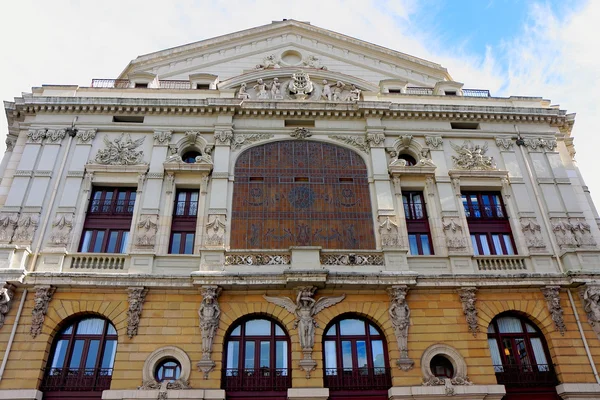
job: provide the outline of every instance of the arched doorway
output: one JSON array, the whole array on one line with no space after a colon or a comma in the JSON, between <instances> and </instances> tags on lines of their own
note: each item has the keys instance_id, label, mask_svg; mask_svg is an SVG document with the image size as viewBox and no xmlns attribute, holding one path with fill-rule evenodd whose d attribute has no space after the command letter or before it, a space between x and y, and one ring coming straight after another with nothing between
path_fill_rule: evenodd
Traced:
<instances>
[{"instance_id":1,"label":"arched doorway","mask_svg":"<svg viewBox=\"0 0 600 400\"><path fill-rule=\"evenodd\" d=\"M274 400L287 399L287 389L291 387L291 360L289 336L280 324L263 316L254 316L240 321L233 325L226 337L225 344L224 365L222 379L222 388L226 390L227 398L239 400L254 399L258 397Z\"/></svg>"},{"instance_id":2,"label":"arched doorway","mask_svg":"<svg viewBox=\"0 0 600 400\"><path fill-rule=\"evenodd\" d=\"M498 384L504 384L507 392L505 400L516 400L559 399L555 387L558 383L554 369L543 334L531 321L521 315L510 313L498 315L488 326L488 342Z\"/></svg>"},{"instance_id":3,"label":"arched doorway","mask_svg":"<svg viewBox=\"0 0 600 400\"><path fill-rule=\"evenodd\" d=\"M324 385L330 389L330 399L367 399L371 400L380 399L387 399L388 390L391 386L391 379L387 347L385 337L380 329L370 321L354 315L346 315L333 321L327 326L323 337Z\"/></svg>"},{"instance_id":4,"label":"arched doorway","mask_svg":"<svg viewBox=\"0 0 600 400\"><path fill-rule=\"evenodd\" d=\"M115 327L106 319L94 316L85 316L72 321L55 336L47 366L46 366L40 390L44 392L44 399L101 399L102 391L110 388L117 345L117 333Z\"/></svg>"}]
</instances>

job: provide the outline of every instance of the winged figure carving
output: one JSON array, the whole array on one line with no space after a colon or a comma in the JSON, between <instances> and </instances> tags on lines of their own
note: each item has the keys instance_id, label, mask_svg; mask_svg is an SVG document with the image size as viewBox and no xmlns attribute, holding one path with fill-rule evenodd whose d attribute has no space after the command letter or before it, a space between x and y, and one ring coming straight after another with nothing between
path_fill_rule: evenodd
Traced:
<instances>
[{"instance_id":1,"label":"winged figure carving","mask_svg":"<svg viewBox=\"0 0 600 400\"><path fill-rule=\"evenodd\" d=\"M100 164L117 165L128 165L139 164L143 162L143 151L136 151L135 149L142 145L145 139L145 136L135 140L132 140L130 135L125 136L123 133L121 136L111 141L106 135L103 140L106 148L99 151L96 156L95 161Z\"/></svg>"},{"instance_id":2,"label":"winged figure carving","mask_svg":"<svg viewBox=\"0 0 600 400\"><path fill-rule=\"evenodd\" d=\"M472 169L487 170L496 168L493 158L494 157L484 156L488 149L487 142L482 145L475 145L470 141L465 141L461 147L451 142L450 143L452 148L457 152L458 156L451 156L456 168L461 169Z\"/></svg>"}]
</instances>

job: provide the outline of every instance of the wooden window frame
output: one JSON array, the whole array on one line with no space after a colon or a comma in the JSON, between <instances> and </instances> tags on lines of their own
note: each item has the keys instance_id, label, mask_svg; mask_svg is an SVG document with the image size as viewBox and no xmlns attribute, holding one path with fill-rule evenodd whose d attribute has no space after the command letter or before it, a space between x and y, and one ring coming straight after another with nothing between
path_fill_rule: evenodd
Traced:
<instances>
[{"instance_id":1,"label":"wooden window frame","mask_svg":"<svg viewBox=\"0 0 600 400\"><path fill-rule=\"evenodd\" d=\"M418 254L410 254L412 255L434 255L434 250L431 235L430 225L428 220L427 207L424 196L422 191L402 191L402 197L408 236L416 235L416 239ZM428 239L430 252L425 254L421 235L426 235ZM420 195L420 202L415 202L416 197Z\"/></svg>"}]
</instances>

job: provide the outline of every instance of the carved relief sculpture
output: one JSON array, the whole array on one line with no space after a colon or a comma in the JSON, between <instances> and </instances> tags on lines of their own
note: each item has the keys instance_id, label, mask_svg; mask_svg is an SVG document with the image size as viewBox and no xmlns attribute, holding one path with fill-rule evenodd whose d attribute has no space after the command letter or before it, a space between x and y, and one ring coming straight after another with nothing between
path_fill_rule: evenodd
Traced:
<instances>
[{"instance_id":1,"label":"carved relief sculpture","mask_svg":"<svg viewBox=\"0 0 600 400\"><path fill-rule=\"evenodd\" d=\"M302 127L298 127L291 133L290 134L291 137L297 139L305 139L313 135L311 133L307 128Z\"/></svg>"},{"instance_id":2,"label":"carved relief sculpture","mask_svg":"<svg viewBox=\"0 0 600 400\"><path fill-rule=\"evenodd\" d=\"M152 247L155 245L157 229L158 227L157 223L158 217L157 215L142 215L137 225L138 229L136 240L136 245L143 247Z\"/></svg>"},{"instance_id":3,"label":"carved relief sculpture","mask_svg":"<svg viewBox=\"0 0 600 400\"><path fill-rule=\"evenodd\" d=\"M230 145L231 140L233 137L233 131L230 129L217 129L219 130L215 130L214 136L215 144L220 145Z\"/></svg>"},{"instance_id":4,"label":"carved relief sculpture","mask_svg":"<svg viewBox=\"0 0 600 400\"><path fill-rule=\"evenodd\" d=\"M260 100L268 99L269 98L266 85L263 81L263 80L259 78L253 88L254 89L256 94L256 98Z\"/></svg>"},{"instance_id":5,"label":"carved relief sculpture","mask_svg":"<svg viewBox=\"0 0 600 400\"><path fill-rule=\"evenodd\" d=\"M541 252L545 251L546 247L542 238L541 231L541 226L536 222L535 218L521 218L521 228L524 235L527 246L532 253L537 252Z\"/></svg>"},{"instance_id":6,"label":"carved relief sculpture","mask_svg":"<svg viewBox=\"0 0 600 400\"><path fill-rule=\"evenodd\" d=\"M255 69L259 70L268 69L280 68L279 62L276 57L276 56L272 54L264 57L262 63L256 65Z\"/></svg>"},{"instance_id":7,"label":"carved relief sculpture","mask_svg":"<svg viewBox=\"0 0 600 400\"><path fill-rule=\"evenodd\" d=\"M21 214L17 223L17 226L14 232L13 238L13 242L28 243L32 241L39 222L39 214L29 214Z\"/></svg>"},{"instance_id":8,"label":"carved relief sculpture","mask_svg":"<svg viewBox=\"0 0 600 400\"><path fill-rule=\"evenodd\" d=\"M596 243L592 235L590 225L586 223L584 218L575 218L566 220L559 218L552 218L552 229L555 235L557 242L561 249L579 247L595 247Z\"/></svg>"},{"instance_id":9,"label":"carved relief sculpture","mask_svg":"<svg viewBox=\"0 0 600 400\"><path fill-rule=\"evenodd\" d=\"M271 98L274 99L283 99L283 96L281 90L281 83L280 83L278 78L276 76L270 86Z\"/></svg>"},{"instance_id":10,"label":"carved relief sculpture","mask_svg":"<svg viewBox=\"0 0 600 400\"><path fill-rule=\"evenodd\" d=\"M172 131L155 131L154 134L154 144L160 146L167 146L169 143L171 139L172 135Z\"/></svg>"},{"instance_id":11,"label":"carved relief sculpture","mask_svg":"<svg viewBox=\"0 0 600 400\"><path fill-rule=\"evenodd\" d=\"M14 214L0 214L0 242L9 243L11 242L18 220L18 214Z\"/></svg>"},{"instance_id":12,"label":"carved relief sculpture","mask_svg":"<svg viewBox=\"0 0 600 400\"><path fill-rule=\"evenodd\" d=\"M145 136L142 137L134 141L129 134L121 134L121 137L115 139L111 142L106 135L104 138L105 149L99 150L94 160L97 164L112 165L133 165L143 163L143 151L135 151L145 140Z\"/></svg>"},{"instance_id":13,"label":"carved relief sculpture","mask_svg":"<svg viewBox=\"0 0 600 400\"><path fill-rule=\"evenodd\" d=\"M446 236L446 244L449 250L460 251L464 251L466 248L466 240L463 235L462 231L463 231L462 227L451 217L448 222L444 221L442 222L443 226L443 230Z\"/></svg>"},{"instance_id":14,"label":"carved relief sculpture","mask_svg":"<svg viewBox=\"0 0 600 400\"><path fill-rule=\"evenodd\" d=\"M385 134L382 132L379 132L375 133L367 133L366 136L366 142L372 147L381 147L384 145L385 139Z\"/></svg>"},{"instance_id":15,"label":"carved relief sculpture","mask_svg":"<svg viewBox=\"0 0 600 400\"><path fill-rule=\"evenodd\" d=\"M128 322L127 333L130 339L137 334L144 301L148 290L143 287L132 287L128 289L128 301L129 307L127 313L127 320Z\"/></svg>"},{"instance_id":16,"label":"carved relief sculpture","mask_svg":"<svg viewBox=\"0 0 600 400\"><path fill-rule=\"evenodd\" d=\"M95 138L97 131L97 129L89 129L85 130L78 130L78 131L75 137L77 138L77 143L80 144L91 144L91 143Z\"/></svg>"},{"instance_id":17,"label":"carved relief sculpture","mask_svg":"<svg viewBox=\"0 0 600 400\"><path fill-rule=\"evenodd\" d=\"M587 285L583 286L579 293L583 301L584 309L587 315L589 323L600 340L600 286L585 284Z\"/></svg>"},{"instance_id":18,"label":"carved relief sculpture","mask_svg":"<svg viewBox=\"0 0 600 400\"><path fill-rule=\"evenodd\" d=\"M395 222L395 218L388 216L379 216L379 231L381 242L382 247L397 247L401 246L401 243L398 226Z\"/></svg>"},{"instance_id":19,"label":"carved relief sculpture","mask_svg":"<svg viewBox=\"0 0 600 400\"><path fill-rule=\"evenodd\" d=\"M226 215L209 215L208 219L208 223L206 225L206 234L204 243L206 247L221 247L224 245L226 224Z\"/></svg>"},{"instance_id":20,"label":"carved relief sculpture","mask_svg":"<svg viewBox=\"0 0 600 400\"><path fill-rule=\"evenodd\" d=\"M443 145L443 140L441 136L425 136L425 141L426 145L436 150L442 149Z\"/></svg>"},{"instance_id":21,"label":"carved relief sculpture","mask_svg":"<svg viewBox=\"0 0 600 400\"><path fill-rule=\"evenodd\" d=\"M366 136L362 137L361 136L339 135L330 135L329 138L337 140L346 143L361 150L366 153L370 153L370 146L366 139Z\"/></svg>"},{"instance_id":22,"label":"carved relief sculpture","mask_svg":"<svg viewBox=\"0 0 600 400\"><path fill-rule=\"evenodd\" d=\"M49 304L55 291L55 288L51 286L35 286L34 306L32 312L32 321L30 331L31 336L34 338L41 333L42 328Z\"/></svg>"},{"instance_id":23,"label":"carved relief sculpture","mask_svg":"<svg viewBox=\"0 0 600 400\"><path fill-rule=\"evenodd\" d=\"M479 330L477 315L476 302L476 295L477 289L473 287L464 288L458 289L458 293L460 298L468 327L470 332L471 332L475 338Z\"/></svg>"},{"instance_id":24,"label":"carved relief sculpture","mask_svg":"<svg viewBox=\"0 0 600 400\"><path fill-rule=\"evenodd\" d=\"M49 238L50 244L55 245L62 245L66 246L69 240L71 231L73 227L73 213L58 213L55 218L52 224L52 231Z\"/></svg>"},{"instance_id":25,"label":"carved relief sculpture","mask_svg":"<svg viewBox=\"0 0 600 400\"><path fill-rule=\"evenodd\" d=\"M215 334L218 327L221 311L218 302L218 298L222 290L219 286L206 285L201 288L203 299L198 311L200 322L200 326L202 342L202 360L196 364L204 374L204 378L208 380L208 374L214 368L215 364L211 359L212 346Z\"/></svg>"},{"instance_id":26,"label":"carved relief sculpture","mask_svg":"<svg viewBox=\"0 0 600 400\"><path fill-rule=\"evenodd\" d=\"M496 144L500 149L504 151L508 151L512 149L515 143L511 138L507 138L497 137L495 139Z\"/></svg>"},{"instance_id":27,"label":"carved relief sculpture","mask_svg":"<svg viewBox=\"0 0 600 400\"><path fill-rule=\"evenodd\" d=\"M6 317L11 308L11 307L15 294L16 287L14 285L7 283L0 291L0 329L3 327Z\"/></svg>"},{"instance_id":28,"label":"carved relief sculpture","mask_svg":"<svg viewBox=\"0 0 600 400\"><path fill-rule=\"evenodd\" d=\"M66 135L66 131L63 129L48 129L45 136L47 143L56 144L60 143L64 138Z\"/></svg>"},{"instance_id":29,"label":"carved relief sculpture","mask_svg":"<svg viewBox=\"0 0 600 400\"><path fill-rule=\"evenodd\" d=\"M331 86L332 86L327 80L323 80L322 83L323 87L322 88L321 95L321 99L323 100L332 101L333 99L333 92Z\"/></svg>"},{"instance_id":30,"label":"carved relief sculpture","mask_svg":"<svg viewBox=\"0 0 600 400\"><path fill-rule=\"evenodd\" d=\"M392 286L388 291L390 298L390 306L388 311L396 336L400 353L400 359L397 361L397 365L404 371L412 369L414 362L408 355L408 332L410 324L410 309L407 303L406 298L409 288L405 285L400 285L396 286Z\"/></svg>"},{"instance_id":31,"label":"carved relief sculpture","mask_svg":"<svg viewBox=\"0 0 600 400\"><path fill-rule=\"evenodd\" d=\"M29 130L27 135L28 139L28 143L42 143L42 142L46 135L46 129L31 129L33 130Z\"/></svg>"},{"instance_id":32,"label":"carved relief sculpture","mask_svg":"<svg viewBox=\"0 0 600 400\"><path fill-rule=\"evenodd\" d=\"M5 152L12 152L16 143L16 138L9 136L8 135L5 141L6 147Z\"/></svg>"},{"instance_id":33,"label":"carved relief sculpture","mask_svg":"<svg viewBox=\"0 0 600 400\"><path fill-rule=\"evenodd\" d=\"M311 83L310 77L307 73L302 71L298 71L292 75L291 80L288 85L288 92L292 95L297 99L302 100L307 98L312 92L314 87L312 81Z\"/></svg>"},{"instance_id":34,"label":"carved relief sculpture","mask_svg":"<svg viewBox=\"0 0 600 400\"><path fill-rule=\"evenodd\" d=\"M251 134L234 134L231 146L234 151L240 149L246 145L253 143L257 141L264 140L271 138L275 135L272 134L255 133Z\"/></svg>"},{"instance_id":35,"label":"carved relief sculpture","mask_svg":"<svg viewBox=\"0 0 600 400\"><path fill-rule=\"evenodd\" d=\"M473 145L473 143L467 140L460 146L456 145L451 142L450 143L452 147L458 154L458 156L452 156L455 168L469 170L489 170L496 169L496 166L493 157L484 156L488 149L487 142L483 146L477 145Z\"/></svg>"},{"instance_id":36,"label":"carved relief sculpture","mask_svg":"<svg viewBox=\"0 0 600 400\"><path fill-rule=\"evenodd\" d=\"M317 288L312 286L297 287L297 296L295 302L287 297L277 297L263 296L267 301L285 309L296 316L294 328L298 330L300 345L304 355L300 365L306 373L307 378L310 377L310 372L316 367L316 363L312 358L312 352L314 345L314 341L315 329L318 325L314 318L319 312L342 301L345 297L345 294L334 297L325 297L315 300L314 297Z\"/></svg>"},{"instance_id":37,"label":"carved relief sculpture","mask_svg":"<svg viewBox=\"0 0 600 400\"><path fill-rule=\"evenodd\" d=\"M564 322L563 315L563 311L562 307L560 303L560 286L548 286L541 289L543 293L547 303L548 308L556 329L564 336L566 330L566 326Z\"/></svg>"},{"instance_id":38,"label":"carved relief sculpture","mask_svg":"<svg viewBox=\"0 0 600 400\"><path fill-rule=\"evenodd\" d=\"M242 100L246 100L250 99L250 95L247 92L247 84L244 82L243 82L240 87L237 94L237 98Z\"/></svg>"}]
</instances>

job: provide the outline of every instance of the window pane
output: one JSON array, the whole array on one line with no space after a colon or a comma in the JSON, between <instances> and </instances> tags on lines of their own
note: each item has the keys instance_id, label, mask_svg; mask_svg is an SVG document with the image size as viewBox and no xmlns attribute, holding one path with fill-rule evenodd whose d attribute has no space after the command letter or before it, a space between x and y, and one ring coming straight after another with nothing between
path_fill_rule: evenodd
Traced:
<instances>
[{"instance_id":1,"label":"window pane","mask_svg":"<svg viewBox=\"0 0 600 400\"><path fill-rule=\"evenodd\" d=\"M502 350L506 359L508 364L511 365L515 365L516 361L513 352L512 345L512 341L508 338L504 338L502 341Z\"/></svg>"},{"instance_id":2,"label":"window pane","mask_svg":"<svg viewBox=\"0 0 600 400\"><path fill-rule=\"evenodd\" d=\"M478 235L481 243L482 253L482 255L491 255L491 251L489 245L487 235L483 234L482 235Z\"/></svg>"},{"instance_id":3,"label":"window pane","mask_svg":"<svg viewBox=\"0 0 600 400\"><path fill-rule=\"evenodd\" d=\"M496 339L490 338L489 340L488 338L488 343L490 350L492 358L492 362L495 370L495 372L503 372L502 361L500 354L500 353Z\"/></svg>"},{"instance_id":4,"label":"window pane","mask_svg":"<svg viewBox=\"0 0 600 400\"><path fill-rule=\"evenodd\" d=\"M336 325L334 325L336 324L332 325L326 333L325 335L327 336L330 335L335 335L336 333Z\"/></svg>"},{"instance_id":5,"label":"window pane","mask_svg":"<svg viewBox=\"0 0 600 400\"><path fill-rule=\"evenodd\" d=\"M245 332L247 336L269 336L271 333L271 322L267 320L251 320L246 322L246 332Z\"/></svg>"},{"instance_id":6,"label":"window pane","mask_svg":"<svg viewBox=\"0 0 600 400\"><path fill-rule=\"evenodd\" d=\"M504 216L503 209L502 211L500 196L498 195L494 195L493 194L492 199L494 206L494 210L496 214L497 217L503 218Z\"/></svg>"},{"instance_id":7,"label":"window pane","mask_svg":"<svg viewBox=\"0 0 600 400\"><path fill-rule=\"evenodd\" d=\"M77 335L101 335L103 332L105 321L101 319L95 318L89 318L79 322L76 332Z\"/></svg>"},{"instance_id":8,"label":"window pane","mask_svg":"<svg viewBox=\"0 0 600 400\"><path fill-rule=\"evenodd\" d=\"M84 233L84 237L81 248L81 252L89 252L90 244L92 237L92 233L94 233L90 230L86 230Z\"/></svg>"},{"instance_id":9,"label":"window pane","mask_svg":"<svg viewBox=\"0 0 600 400\"><path fill-rule=\"evenodd\" d=\"M189 215L191 216L195 216L197 215L198 201L198 192L194 192L190 193Z\"/></svg>"},{"instance_id":10,"label":"window pane","mask_svg":"<svg viewBox=\"0 0 600 400\"><path fill-rule=\"evenodd\" d=\"M232 341L228 343L227 351L227 355L226 368L229 369L235 369L239 368L239 342L235 341Z\"/></svg>"},{"instance_id":11,"label":"window pane","mask_svg":"<svg viewBox=\"0 0 600 400\"><path fill-rule=\"evenodd\" d=\"M275 335L278 336L284 336L285 334L281 327L279 327L276 323L275 328Z\"/></svg>"},{"instance_id":12,"label":"window pane","mask_svg":"<svg viewBox=\"0 0 600 400\"><path fill-rule=\"evenodd\" d=\"M495 249L495 254L501 255L504 254L503 251L500 240L500 235L496 234L493 234L492 236L494 251Z\"/></svg>"},{"instance_id":13,"label":"window pane","mask_svg":"<svg viewBox=\"0 0 600 400\"><path fill-rule=\"evenodd\" d=\"M362 320L350 319L346 319L339 322L340 327L340 335L366 335L365 328L365 324Z\"/></svg>"},{"instance_id":14,"label":"window pane","mask_svg":"<svg viewBox=\"0 0 600 400\"><path fill-rule=\"evenodd\" d=\"M379 333L376 328L372 325L369 324L369 331L370 335L379 335Z\"/></svg>"},{"instance_id":15,"label":"window pane","mask_svg":"<svg viewBox=\"0 0 600 400\"><path fill-rule=\"evenodd\" d=\"M78 369L80 365L83 354L84 340L76 340L71 357L69 368L74 369Z\"/></svg>"},{"instance_id":16,"label":"window pane","mask_svg":"<svg viewBox=\"0 0 600 400\"><path fill-rule=\"evenodd\" d=\"M287 341L276 341L276 369L286 369L286 371L282 371L282 375L283 374L287 375L288 359Z\"/></svg>"},{"instance_id":17,"label":"window pane","mask_svg":"<svg viewBox=\"0 0 600 400\"><path fill-rule=\"evenodd\" d=\"M533 326L529 325L531 324L525 323L527 332L533 333L537 332L536 331Z\"/></svg>"},{"instance_id":18,"label":"window pane","mask_svg":"<svg viewBox=\"0 0 600 400\"><path fill-rule=\"evenodd\" d=\"M249 369L254 369L255 367L254 359L255 353L255 342L251 341L245 343L245 357L244 368Z\"/></svg>"},{"instance_id":19,"label":"window pane","mask_svg":"<svg viewBox=\"0 0 600 400\"><path fill-rule=\"evenodd\" d=\"M260 367L263 367L270 368L270 342L268 341L261 341L260 346Z\"/></svg>"},{"instance_id":20,"label":"window pane","mask_svg":"<svg viewBox=\"0 0 600 400\"><path fill-rule=\"evenodd\" d=\"M105 231L97 231L96 237L93 246L93 252L98 253L102 252L102 244L104 239L105 233Z\"/></svg>"},{"instance_id":21,"label":"window pane","mask_svg":"<svg viewBox=\"0 0 600 400\"><path fill-rule=\"evenodd\" d=\"M185 241L184 254L193 254L194 238L195 235L192 233L187 233L185 236Z\"/></svg>"},{"instance_id":22,"label":"window pane","mask_svg":"<svg viewBox=\"0 0 600 400\"><path fill-rule=\"evenodd\" d=\"M525 340L520 338L516 338L518 339L515 339L515 343L517 350L519 358L519 362L523 368L524 371L531 371L531 363L529 354L526 347Z\"/></svg>"},{"instance_id":23,"label":"window pane","mask_svg":"<svg viewBox=\"0 0 600 400\"><path fill-rule=\"evenodd\" d=\"M499 333L522 333L523 331L522 327L521 322L517 317L506 316L498 319L497 321Z\"/></svg>"},{"instance_id":24,"label":"window pane","mask_svg":"<svg viewBox=\"0 0 600 400\"><path fill-rule=\"evenodd\" d=\"M429 236L425 234L421 234L420 236L421 240L422 252L423 255L430 255L432 254L430 245L429 240Z\"/></svg>"},{"instance_id":25,"label":"window pane","mask_svg":"<svg viewBox=\"0 0 600 400\"><path fill-rule=\"evenodd\" d=\"M114 361L116 353L117 345L117 340L106 340L105 346L101 366L101 368L106 369L112 369L114 365ZM112 375L112 371L111 372Z\"/></svg>"},{"instance_id":26,"label":"window pane","mask_svg":"<svg viewBox=\"0 0 600 400\"><path fill-rule=\"evenodd\" d=\"M474 254L475 256L480 255L478 246L476 238L476 236L472 234L471 237Z\"/></svg>"},{"instance_id":27,"label":"window pane","mask_svg":"<svg viewBox=\"0 0 600 400\"><path fill-rule=\"evenodd\" d=\"M367 357L366 342L361 340L356 342L357 358L357 364L358 368L368 368Z\"/></svg>"},{"instance_id":28,"label":"window pane","mask_svg":"<svg viewBox=\"0 0 600 400\"><path fill-rule=\"evenodd\" d=\"M549 371L549 368L542 343L540 338L531 338L530 340L534 355L536 364L538 365L538 371Z\"/></svg>"},{"instance_id":29,"label":"window pane","mask_svg":"<svg viewBox=\"0 0 600 400\"><path fill-rule=\"evenodd\" d=\"M417 240L417 235L415 234L409 234L408 237L409 237L410 253L412 255L419 255Z\"/></svg>"},{"instance_id":30,"label":"window pane","mask_svg":"<svg viewBox=\"0 0 600 400\"><path fill-rule=\"evenodd\" d=\"M70 341L66 340L59 340L57 343L53 359L51 363L51 368L62 368L64 365L68 342Z\"/></svg>"},{"instance_id":31,"label":"window pane","mask_svg":"<svg viewBox=\"0 0 600 400\"><path fill-rule=\"evenodd\" d=\"M99 351L99 347L100 341L98 340L92 340L89 344L86 361L85 366L86 369L92 369L96 367L96 362L98 357Z\"/></svg>"},{"instance_id":32,"label":"window pane","mask_svg":"<svg viewBox=\"0 0 600 400\"><path fill-rule=\"evenodd\" d=\"M512 241L510 235L503 235L505 246L507 250L506 254L510 255L514 255L515 253L512 245Z\"/></svg>"},{"instance_id":33,"label":"window pane","mask_svg":"<svg viewBox=\"0 0 600 400\"><path fill-rule=\"evenodd\" d=\"M371 342L373 365L374 368L385 368L385 357L383 349L383 342L380 340L375 340ZM376 373L379 371L375 371Z\"/></svg>"},{"instance_id":34,"label":"window pane","mask_svg":"<svg viewBox=\"0 0 600 400\"><path fill-rule=\"evenodd\" d=\"M241 326L236 327L231 333L230 336L239 336L241 332Z\"/></svg>"},{"instance_id":35,"label":"window pane","mask_svg":"<svg viewBox=\"0 0 600 400\"><path fill-rule=\"evenodd\" d=\"M325 369L337 369L336 347L336 343L333 341L325 341L324 346L325 344ZM327 375L337 375L336 371L327 371Z\"/></svg>"},{"instance_id":36,"label":"window pane","mask_svg":"<svg viewBox=\"0 0 600 400\"><path fill-rule=\"evenodd\" d=\"M116 335L117 333L114 327L111 323L108 323L108 327L107 334L110 335Z\"/></svg>"},{"instance_id":37,"label":"window pane","mask_svg":"<svg viewBox=\"0 0 600 400\"><path fill-rule=\"evenodd\" d=\"M342 341L342 367L346 370L352 370L352 355L351 342L349 341Z\"/></svg>"},{"instance_id":38,"label":"window pane","mask_svg":"<svg viewBox=\"0 0 600 400\"><path fill-rule=\"evenodd\" d=\"M173 254L180 254L181 234L182 233L174 233L172 236L171 248L170 253Z\"/></svg>"},{"instance_id":39,"label":"window pane","mask_svg":"<svg viewBox=\"0 0 600 400\"><path fill-rule=\"evenodd\" d=\"M128 240L129 233L130 232L126 231L124 233L123 231L121 238L121 242L119 252L121 253L125 253L126 251Z\"/></svg>"},{"instance_id":40,"label":"window pane","mask_svg":"<svg viewBox=\"0 0 600 400\"><path fill-rule=\"evenodd\" d=\"M111 231L109 235L108 243L107 248L107 253L115 253L116 249L118 236L119 232L117 231Z\"/></svg>"}]
</instances>

